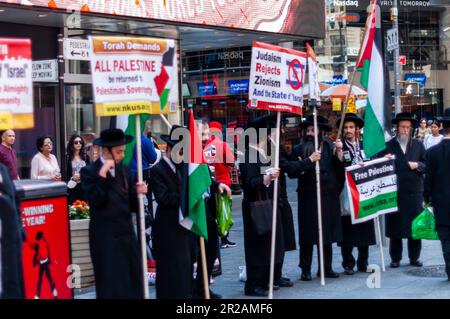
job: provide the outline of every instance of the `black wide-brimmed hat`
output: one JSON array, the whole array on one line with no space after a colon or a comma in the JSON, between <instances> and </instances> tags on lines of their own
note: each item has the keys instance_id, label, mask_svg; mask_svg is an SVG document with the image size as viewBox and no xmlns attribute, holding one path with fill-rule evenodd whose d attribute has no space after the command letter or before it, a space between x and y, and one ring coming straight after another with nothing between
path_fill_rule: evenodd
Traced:
<instances>
[{"instance_id":1,"label":"black wide-brimmed hat","mask_svg":"<svg viewBox=\"0 0 450 319\"><path fill-rule=\"evenodd\" d=\"M319 128L323 130L328 132L332 130L331 126L328 125L328 120L324 117L320 115L318 115L317 118L317 123ZM309 126L313 126L314 124L314 119L313 115L308 115L304 121L301 124L302 129L306 129Z\"/></svg>"},{"instance_id":2,"label":"black wide-brimmed hat","mask_svg":"<svg viewBox=\"0 0 450 319\"><path fill-rule=\"evenodd\" d=\"M95 145L101 146L104 147L113 147L128 144L132 142L134 138L130 135L126 135L121 129L113 128L111 129L107 129L102 131L99 138L95 139L93 143Z\"/></svg>"},{"instance_id":3,"label":"black wide-brimmed hat","mask_svg":"<svg viewBox=\"0 0 450 319\"><path fill-rule=\"evenodd\" d=\"M357 126L360 128L364 127L364 121L354 113L346 113L344 119L344 123L347 122L354 122L356 126ZM341 119L338 119L336 122L336 126L339 127L340 125Z\"/></svg>"},{"instance_id":4,"label":"black wide-brimmed hat","mask_svg":"<svg viewBox=\"0 0 450 319\"><path fill-rule=\"evenodd\" d=\"M254 119L248 123L247 128L252 128L257 129L264 128L271 129L276 127L276 115L266 115L264 116L258 117Z\"/></svg>"},{"instance_id":5,"label":"black wide-brimmed hat","mask_svg":"<svg viewBox=\"0 0 450 319\"><path fill-rule=\"evenodd\" d=\"M412 113L408 112L401 112L403 113L398 113L394 119L392 119L392 124L397 124L401 121L409 121L411 122L413 126L417 126L418 122L414 115Z\"/></svg>"},{"instance_id":6,"label":"black wide-brimmed hat","mask_svg":"<svg viewBox=\"0 0 450 319\"><path fill-rule=\"evenodd\" d=\"M176 139L172 139L172 134L176 129L181 128L184 126L177 125L173 125L172 127L169 135L165 134L160 135L160 138L165 142L171 147L172 147L178 143L182 140L182 138Z\"/></svg>"}]
</instances>

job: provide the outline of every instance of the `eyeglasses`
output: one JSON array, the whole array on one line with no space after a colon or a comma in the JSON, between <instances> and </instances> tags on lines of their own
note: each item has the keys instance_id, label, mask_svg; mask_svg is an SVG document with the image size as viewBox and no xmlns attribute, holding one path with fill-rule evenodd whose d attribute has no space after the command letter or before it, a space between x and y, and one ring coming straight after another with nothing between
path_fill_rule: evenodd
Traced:
<instances>
[{"instance_id":1,"label":"eyeglasses","mask_svg":"<svg viewBox=\"0 0 450 319\"><path fill-rule=\"evenodd\" d=\"M75 146L77 144L82 144L82 141L81 140L78 140L74 141Z\"/></svg>"}]
</instances>

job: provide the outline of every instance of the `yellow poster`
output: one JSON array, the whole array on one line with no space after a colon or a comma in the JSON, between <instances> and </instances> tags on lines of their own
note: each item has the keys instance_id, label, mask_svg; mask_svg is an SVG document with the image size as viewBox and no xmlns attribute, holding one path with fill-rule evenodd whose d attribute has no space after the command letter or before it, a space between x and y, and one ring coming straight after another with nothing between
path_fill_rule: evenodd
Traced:
<instances>
[{"instance_id":1,"label":"yellow poster","mask_svg":"<svg viewBox=\"0 0 450 319\"><path fill-rule=\"evenodd\" d=\"M352 96L351 96L348 101L347 110L346 110L347 112L345 113L356 113L357 107L356 109L355 98Z\"/></svg>"},{"instance_id":2,"label":"yellow poster","mask_svg":"<svg viewBox=\"0 0 450 319\"><path fill-rule=\"evenodd\" d=\"M175 40L167 39L124 37L103 37L90 37L91 45L91 62L95 107L97 116L109 116L129 114L168 114L175 113L179 104L178 97L178 72Z\"/></svg>"},{"instance_id":3,"label":"yellow poster","mask_svg":"<svg viewBox=\"0 0 450 319\"><path fill-rule=\"evenodd\" d=\"M335 111L341 111L341 99L339 98L333 98L332 101L332 110Z\"/></svg>"}]
</instances>

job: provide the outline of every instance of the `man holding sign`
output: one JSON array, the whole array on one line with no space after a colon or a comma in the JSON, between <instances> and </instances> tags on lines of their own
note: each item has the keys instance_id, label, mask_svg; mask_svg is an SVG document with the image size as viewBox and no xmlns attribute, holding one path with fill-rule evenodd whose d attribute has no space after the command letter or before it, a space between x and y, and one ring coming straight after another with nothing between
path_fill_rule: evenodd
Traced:
<instances>
[{"instance_id":1,"label":"man holding sign","mask_svg":"<svg viewBox=\"0 0 450 319\"><path fill-rule=\"evenodd\" d=\"M343 235L343 239L340 244L343 261L344 273L348 275L353 275L355 264L357 264L357 269L362 272L367 272L369 252L369 246L376 244L375 237L374 226L372 222L368 222L353 224L351 219L349 206L349 199L345 188L341 194L342 227ZM337 151L337 155L344 167L355 165L363 162L366 158L363 148L362 142L356 138L356 127L362 128L365 122L353 113L347 113L343 120L343 142L336 140ZM356 263L352 252L354 247L358 247L358 258ZM341 119L335 124L339 127Z\"/></svg>"}]
</instances>

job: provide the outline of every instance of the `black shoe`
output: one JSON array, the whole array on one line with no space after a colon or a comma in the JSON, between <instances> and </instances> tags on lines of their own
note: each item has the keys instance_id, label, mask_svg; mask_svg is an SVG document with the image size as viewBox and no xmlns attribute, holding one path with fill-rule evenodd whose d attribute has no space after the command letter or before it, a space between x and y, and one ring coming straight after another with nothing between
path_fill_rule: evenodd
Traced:
<instances>
[{"instance_id":1,"label":"black shoe","mask_svg":"<svg viewBox=\"0 0 450 319\"><path fill-rule=\"evenodd\" d=\"M312 281L312 277L310 272L302 272L300 279L302 281Z\"/></svg>"},{"instance_id":2,"label":"black shoe","mask_svg":"<svg viewBox=\"0 0 450 319\"><path fill-rule=\"evenodd\" d=\"M391 269L392 268L396 268L400 267L400 262L396 262L392 261L390 264Z\"/></svg>"},{"instance_id":3,"label":"black shoe","mask_svg":"<svg viewBox=\"0 0 450 319\"><path fill-rule=\"evenodd\" d=\"M333 271L328 271L330 272L325 272L325 278L338 278L339 276L339 274Z\"/></svg>"},{"instance_id":4,"label":"black shoe","mask_svg":"<svg viewBox=\"0 0 450 319\"><path fill-rule=\"evenodd\" d=\"M281 287L293 287L294 284L292 283L290 279L285 277L282 277L276 281L275 280L275 284Z\"/></svg>"},{"instance_id":5,"label":"black shoe","mask_svg":"<svg viewBox=\"0 0 450 319\"><path fill-rule=\"evenodd\" d=\"M423 265L423 264L420 260L416 260L414 261L410 261L410 265L416 267L422 267Z\"/></svg>"},{"instance_id":6,"label":"black shoe","mask_svg":"<svg viewBox=\"0 0 450 319\"><path fill-rule=\"evenodd\" d=\"M363 272L366 273L367 271L367 266L362 266L364 267L359 267L357 268L359 272Z\"/></svg>"},{"instance_id":7,"label":"black shoe","mask_svg":"<svg viewBox=\"0 0 450 319\"><path fill-rule=\"evenodd\" d=\"M256 287L250 290L245 290L245 295L249 296L262 297L267 297L268 295L268 291L260 287Z\"/></svg>"},{"instance_id":8,"label":"black shoe","mask_svg":"<svg viewBox=\"0 0 450 319\"><path fill-rule=\"evenodd\" d=\"M344 274L349 275L353 275L355 274L355 270L354 272L353 268L348 267L344 267Z\"/></svg>"},{"instance_id":9,"label":"black shoe","mask_svg":"<svg viewBox=\"0 0 450 319\"><path fill-rule=\"evenodd\" d=\"M221 248L229 248L236 247L236 243L232 242L227 239L223 239L221 243Z\"/></svg>"},{"instance_id":10,"label":"black shoe","mask_svg":"<svg viewBox=\"0 0 450 319\"><path fill-rule=\"evenodd\" d=\"M209 290L210 298L211 299L221 299L223 298L222 295L215 293L211 290Z\"/></svg>"},{"instance_id":11,"label":"black shoe","mask_svg":"<svg viewBox=\"0 0 450 319\"><path fill-rule=\"evenodd\" d=\"M273 288L274 292L275 290L279 290L280 288L280 287L275 281L274 283ZM268 284L265 288L265 290L269 291L267 290L269 290L269 286Z\"/></svg>"}]
</instances>

